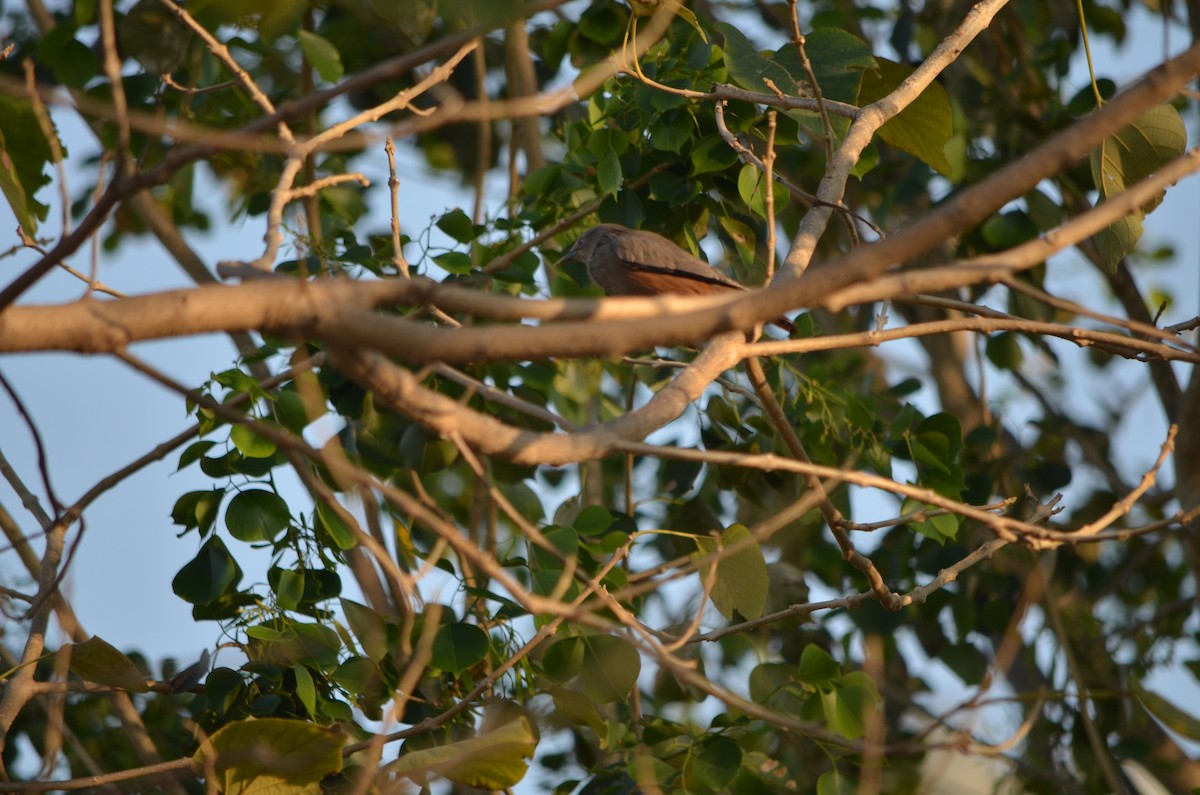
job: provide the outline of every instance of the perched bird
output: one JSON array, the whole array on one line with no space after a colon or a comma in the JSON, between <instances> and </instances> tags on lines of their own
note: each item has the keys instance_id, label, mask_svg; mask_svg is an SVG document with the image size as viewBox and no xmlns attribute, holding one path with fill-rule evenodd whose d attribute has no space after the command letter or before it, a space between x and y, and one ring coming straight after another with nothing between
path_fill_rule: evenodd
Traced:
<instances>
[{"instance_id":1,"label":"perched bird","mask_svg":"<svg viewBox=\"0 0 1200 795\"><path fill-rule=\"evenodd\" d=\"M615 224L602 224L586 230L560 260L576 259L584 263L591 279L610 296L649 296L662 294L707 295L733 290L744 291L748 288L682 249L671 241L655 233L631 229ZM788 319L782 318L773 322L790 334L796 329Z\"/></svg>"}]
</instances>

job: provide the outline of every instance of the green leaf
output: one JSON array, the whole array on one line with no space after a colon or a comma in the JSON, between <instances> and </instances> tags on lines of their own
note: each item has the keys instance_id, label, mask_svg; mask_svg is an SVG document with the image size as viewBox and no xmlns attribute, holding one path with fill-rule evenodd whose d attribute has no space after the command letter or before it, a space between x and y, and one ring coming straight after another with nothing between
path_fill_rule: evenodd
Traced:
<instances>
[{"instance_id":1,"label":"green leaf","mask_svg":"<svg viewBox=\"0 0 1200 795\"><path fill-rule=\"evenodd\" d=\"M335 511L324 502L316 504L316 516L321 526L330 536L339 549L346 550L357 546L358 541L353 528L348 525Z\"/></svg>"},{"instance_id":2,"label":"green leaf","mask_svg":"<svg viewBox=\"0 0 1200 795\"><path fill-rule=\"evenodd\" d=\"M1023 361L1023 354L1018 335L1012 332L1002 332L988 338L985 351L989 361L998 368L1014 370L1018 369Z\"/></svg>"},{"instance_id":3,"label":"green leaf","mask_svg":"<svg viewBox=\"0 0 1200 795\"><path fill-rule=\"evenodd\" d=\"M627 135L619 130L608 127L600 127L589 136L587 142L588 150L598 157L610 152L618 156L623 155L629 146L629 139Z\"/></svg>"},{"instance_id":4,"label":"green leaf","mask_svg":"<svg viewBox=\"0 0 1200 795\"><path fill-rule=\"evenodd\" d=\"M228 387L231 393L245 393L256 399L268 399L268 394L254 376L238 368L233 368L214 374L213 381Z\"/></svg>"},{"instance_id":5,"label":"green leaf","mask_svg":"<svg viewBox=\"0 0 1200 795\"><path fill-rule=\"evenodd\" d=\"M457 448L450 441L433 436L428 430L414 422L402 434L399 447L400 457L405 466L425 472L436 471L450 466L457 459Z\"/></svg>"},{"instance_id":6,"label":"green leaf","mask_svg":"<svg viewBox=\"0 0 1200 795\"><path fill-rule=\"evenodd\" d=\"M469 243L477 237L475 227L470 218L462 209L456 208L442 216L436 221L436 226L448 236L460 243Z\"/></svg>"},{"instance_id":7,"label":"green leaf","mask_svg":"<svg viewBox=\"0 0 1200 795\"><path fill-rule=\"evenodd\" d=\"M758 168L751 164L744 164L739 172L738 181L738 189L740 197L747 208L761 217L766 218L766 201L765 176Z\"/></svg>"},{"instance_id":8,"label":"green leaf","mask_svg":"<svg viewBox=\"0 0 1200 795\"><path fill-rule=\"evenodd\" d=\"M200 440L188 446L181 455L177 467L177 471L183 469L201 458L210 449L217 443L209 440Z\"/></svg>"},{"instance_id":9,"label":"green leaf","mask_svg":"<svg viewBox=\"0 0 1200 795\"><path fill-rule=\"evenodd\" d=\"M917 425L916 432L919 438L927 434L932 438L937 438L944 441L945 446L942 452L948 461L956 460L963 447L961 426L957 418L948 413L940 412L924 419Z\"/></svg>"},{"instance_id":10,"label":"green leaf","mask_svg":"<svg viewBox=\"0 0 1200 795\"><path fill-rule=\"evenodd\" d=\"M751 699L780 713L790 715L800 715L807 696L804 686L798 681L796 667L783 663L766 663L758 665L750 674L748 684Z\"/></svg>"},{"instance_id":11,"label":"green leaf","mask_svg":"<svg viewBox=\"0 0 1200 795\"><path fill-rule=\"evenodd\" d=\"M303 721L277 718L246 719L226 725L208 738L192 758L196 772L215 771L218 785L223 795L278 795L282 793L319 792L319 781L342 768L342 748L347 738L339 725L323 727Z\"/></svg>"},{"instance_id":12,"label":"green leaf","mask_svg":"<svg viewBox=\"0 0 1200 795\"><path fill-rule=\"evenodd\" d=\"M36 236L38 221L37 215L30 212L29 202L30 198L27 194L18 174L13 159L6 148L2 132L0 132L0 187L15 215L19 227L30 237Z\"/></svg>"},{"instance_id":13,"label":"green leaf","mask_svg":"<svg viewBox=\"0 0 1200 795\"><path fill-rule=\"evenodd\" d=\"M1103 199L1108 200L1118 195L1134 184L1159 170L1166 164L1183 153L1187 142L1186 129L1177 111L1171 105L1160 105L1146 111L1125 129L1106 139L1091 155L1090 163L1094 184ZM1159 193L1143 207L1118 221L1096 236L1095 241L1107 266L1112 269L1135 247L1143 232L1142 221L1146 214L1154 210L1161 201L1163 193Z\"/></svg>"},{"instance_id":14,"label":"green leaf","mask_svg":"<svg viewBox=\"0 0 1200 795\"><path fill-rule=\"evenodd\" d=\"M122 689L132 692L147 692L149 688L143 674L128 657L99 637L95 636L86 641L78 644L67 644L64 648L70 648L70 658L69 665L71 672L88 682Z\"/></svg>"},{"instance_id":15,"label":"green leaf","mask_svg":"<svg viewBox=\"0 0 1200 795\"><path fill-rule=\"evenodd\" d=\"M626 28L628 18L623 9L614 4L604 3L590 5L582 14L577 27L580 34L594 42L603 46L619 43L621 36Z\"/></svg>"},{"instance_id":16,"label":"green leaf","mask_svg":"<svg viewBox=\"0 0 1200 795\"><path fill-rule=\"evenodd\" d=\"M147 71L156 76L176 70L187 53L187 46L191 38L191 32L177 17L157 0L140 0L124 16L117 28L119 48L125 56L134 58Z\"/></svg>"},{"instance_id":17,"label":"green leaf","mask_svg":"<svg viewBox=\"0 0 1200 795\"><path fill-rule=\"evenodd\" d=\"M865 733L865 723L863 709L865 701L865 692L862 688L852 687L840 687L831 692L821 694L821 699L827 723L831 730L851 739L857 739Z\"/></svg>"},{"instance_id":18,"label":"green leaf","mask_svg":"<svg viewBox=\"0 0 1200 795\"><path fill-rule=\"evenodd\" d=\"M439 0L400 0L396 2L373 2L370 7L372 14L377 16L386 23L387 28L399 31L406 46L411 47L424 43L428 38L438 18L437 8Z\"/></svg>"},{"instance_id":19,"label":"green leaf","mask_svg":"<svg viewBox=\"0 0 1200 795\"><path fill-rule=\"evenodd\" d=\"M858 791L858 787L854 779L837 769L824 772L817 781L816 795L854 795Z\"/></svg>"},{"instance_id":20,"label":"green leaf","mask_svg":"<svg viewBox=\"0 0 1200 795\"><path fill-rule=\"evenodd\" d=\"M707 736L694 746L684 765L683 774L683 782L688 792L721 791L731 782L741 766L742 750L734 740L721 735Z\"/></svg>"},{"instance_id":21,"label":"green leaf","mask_svg":"<svg viewBox=\"0 0 1200 795\"><path fill-rule=\"evenodd\" d=\"M336 682L348 692L355 694L357 698L361 699L379 691L381 680L378 667L371 661L365 657L353 656L342 662L338 667L333 677Z\"/></svg>"},{"instance_id":22,"label":"green leaf","mask_svg":"<svg viewBox=\"0 0 1200 795\"><path fill-rule=\"evenodd\" d=\"M579 591L579 586L569 575L559 563L549 566L540 563L532 572L532 590L540 596L547 596L561 592L561 598L569 600L575 597ZM566 588L565 592L558 591L566 582Z\"/></svg>"},{"instance_id":23,"label":"green leaf","mask_svg":"<svg viewBox=\"0 0 1200 795\"><path fill-rule=\"evenodd\" d=\"M820 27L805 36L805 51L809 58L817 82L825 98L853 104L857 101L865 72L877 65L869 44L841 28ZM803 74L798 54L790 44L779 49L775 59L793 74Z\"/></svg>"},{"instance_id":24,"label":"green leaf","mask_svg":"<svg viewBox=\"0 0 1200 795\"><path fill-rule=\"evenodd\" d=\"M708 39L697 18L694 13L679 2L669 3L669 10L686 21L692 26L703 42L707 43ZM660 5L658 0L630 0L630 6L636 17L642 17L649 16L659 11Z\"/></svg>"},{"instance_id":25,"label":"green leaf","mask_svg":"<svg viewBox=\"0 0 1200 795\"><path fill-rule=\"evenodd\" d=\"M316 693L314 679L306 666L296 665L292 668L296 681L296 694L305 708L308 715L316 716Z\"/></svg>"},{"instance_id":26,"label":"green leaf","mask_svg":"<svg viewBox=\"0 0 1200 795\"><path fill-rule=\"evenodd\" d=\"M718 136L710 136L694 147L691 152L692 173L693 177L709 173L718 173L723 172L730 168L737 162L738 156L735 150L726 143L724 139Z\"/></svg>"},{"instance_id":27,"label":"green leaf","mask_svg":"<svg viewBox=\"0 0 1200 795\"><path fill-rule=\"evenodd\" d=\"M278 494L260 489L251 489L239 493L233 497L226 511L225 518L226 527L233 537L244 542L272 541L276 535L290 524L290 513L286 503Z\"/></svg>"},{"instance_id":28,"label":"green leaf","mask_svg":"<svg viewBox=\"0 0 1200 795\"><path fill-rule=\"evenodd\" d=\"M611 703L625 699L636 685L641 661L636 649L626 640L612 635L593 635L582 638L584 653L581 670L583 691L596 703Z\"/></svg>"},{"instance_id":29,"label":"green leaf","mask_svg":"<svg viewBox=\"0 0 1200 795\"><path fill-rule=\"evenodd\" d=\"M710 596L715 607L728 619L732 620L735 612L748 619L761 618L768 593L769 581L767 566L760 547L743 525L734 524L721 534L720 548L724 549L735 545L746 544L745 548L724 557L717 563L717 572ZM697 537L696 541L699 551L693 554L693 559L699 561L703 556L716 553L718 549L717 543L711 538ZM707 582L713 563L703 561L699 573L702 582Z\"/></svg>"},{"instance_id":30,"label":"green leaf","mask_svg":"<svg viewBox=\"0 0 1200 795\"><path fill-rule=\"evenodd\" d=\"M579 535L588 536L599 536L606 532L616 521L612 514L601 505L589 505L581 510L574 520L573 526Z\"/></svg>"},{"instance_id":31,"label":"green leaf","mask_svg":"<svg viewBox=\"0 0 1200 795\"><path fill-rule=\"evenodd\" d=\"M650 131L650 142L654 149L679 154L684 144L690 141L695 131L695 121L691 114L683 110L669 111L658 118Z\"/></svg>"},{"instance_id":32,"label":"green leaf","mask_svg":"<svg viewBox=\"0 0 1200 795\"><path fill-rule=\"evenodd\" d=\"M1065 212L1060 204L1038 189L1034 189L1024 196L1026 210L1029 218L1039 232L1046 232L1062 224L1065 217Z\"/></svg>"},{"instance_id":33,"label":"green leaf","mask_svg":"<svg viewBox=\"0 0 1200 795\"><path fill-rule=\"evenodd\" d=\"M953 135L953 118L948 96L939 84L933 82L899 114L880 127L879 136L883 141L916 157L944 176L953 178L951 166L943 149ZM859 104L865 106L885 97L904 81L914 70L910 67L876 57L877 70L865 72L859 94Z\"/></svg>"},{"instance_id":34,"label":"green leaf","mask_svg":"<svg viewBox=\"0 0 1200 795\"><path fill-rule=\"evenodd\" d=\"M45 220L49 207L33 199L38 190L50 182L50 177L45 175L45 167L53 162L51 147L40 127L31 105L27 101L7 96L0 96L0 186L23 231L31 237L36 236L39 220Z\"/></svg>"},{"instance_id":35,"label":"green leaf","mask_svg":"<svg viewBox=\"0 0 1200 795\"><path fill-rule=\"evenodd\" d=\"M1015 211L998 215L994 215L983 224L981 231L984 240L991 246L998 249L1002 249L1014 247L1037 236L1038 230L1031 220L1024 212Z\"/></svg>"},{"instance_id":36,"label":"green leaf","mask_svg":"<svg viewBox=\"0 0 1200 795\"><path fill-rule=\"evenodd\" d=\"M330 669L337 666L339 653L342 647L341 640L336 631L320 624L273 620L270 625L262 624L246 627L247 636L260 642L251 656L280 665L290 666L301 663L318 669Z\"/></svg>"},{"instance_id":37,"label":"green leaf","mask_svg":"<svg viewBox=\"0 0 1200 795\"><path fill-rule=\"evenodd\" d=\"M320 699L318 708L321 715L336 721L351 721L354 717L354 711L349 705L342 701L335 699Z\"/></svg>"},{"instance_id":38,"label":"green leaf","mask_svg":"<svg viewBox=\"0 0 1200 795\"><path fill-rule=\"evenodd\" d=\"M819 689L828 689L834 680L841 675L841 667L825 650L814 644L808 644L802 653L798 671L800 680Z\"/></svg>"},{"instance_id":39,"label":"green leaf","mask_svg":"<svg viewBox=\"0 0 1200 795\"><path fill-rule=\"evenodd\" d=\"M295 623L290 626L298 638L300 652L295 659L320 667L328 668L337 665L338 655L342 647L341 638L333 628L315 623Z\"/></svg>"},{"instance_id":40,"label":"green leaf","mask_svg":"<svg viewBox=\"0 0 1200 795\"><path fill-rule=\"evenodd\" d=\"M822 703L828 724L830 729L850 739L856 739L863 736L879 704L879 697L874 682L861 672L853 672L838 679L836 686L832 691L822 693Z\"/></svg>"},{"instance_id":41,"label":"green leaf","mask_svg":"<svg viewBox=\"0 0 1200 795\"><path fill-rule=\"evenodd\" d=\"M728 23L718 22L713 26L724 37L724 61L732 80L747 90L763 93L773 93L767 84L768 80L784 93L797 96L804 95L802 86L785 67L775 62L773 58L760 52L738 28Z\"/></svg>"},{"instance_id":42,"label":"green leaf","mask_svg":"<svg viewBox=\"0 0 1200 795\"><path fill-rule=\"evenodd\" d=\"M927 432L914 437L911 447L914 462L921 465L922 473L931 472L937 474L945 474L949 472L949 466L951 462L947 455L949 441L943 436L935 432Z\"/></svg>"},{"instance_id":43,"label":"green leaf","mask_svg":"<svg viewBox=\"0 0 1200 795\"><path fill-rule=\"evenodd\" d=\"M687 727L681 723L658 716L646 714L642 722L642 738L647 745L658 745L678 739L685 740L690 734Z\"/></svg>"},{"instance_id":44,"label":"green leaf","mask_svg":"<svg viewBox=\"0 0 1200 795\"><path fill-rule=\"evenodd\" d=\"M696 183L690 180L685 180L670 171L662 171L654 174L649 181L650 197L655 201L666 203L670 206L678 206L694 199L700 193Z\"/></svg>"},{"instance_id":45,"label":"green leaf","mask_svg":"<svg viewBox=\"0 0 1200 795\"><path fill-rule=\"evenodd\" d=\"M248 637L267 642L277 642L287 640L294 636L289 632L263 625L255 625L247 628L246 633Z\"/></svg>"},{"instance_id":46,"label":"green leaf","mask_svg":"<svg viewBox=\"0 0 1200 795\"><path fill-rule=\"evenodd\" d=\"M514 786L522 780L528 768L527 758L532 757L537 745L537 739L527 719L523 716L487 733L463 741L405 753L384 768L389 774L407 776L415 781L422 781L430 775L439 775L466 786L492 790L503 789Z\"/></svg>"},{"instance_id":47,"label":"green leaf","mask_svg":"<svg viewBox=\"0 0 1200 795\"><path fill-rule=\"evenodd\" d=\"M705 406L705 414L714 425L721 425L740 433L744 428L739 412L730 401L718 395L712 395Z\"/></svg>"},{"instance_id":48,"label":"green leaf","mask_svg":"<svg viewBox=\"0 0 1200 795\"><path fill-rule=\"evenodd\" d=\"M183 566L172 581L173 592L187 602L197 605L206 604L234 589L242 577L242 571L220 538L214 534L203 545L194 559Z\"/></svg>"},{"instance_id":49,"label":"green leaf","mask_svg":"<svg viewBox=\"0 0 1200 795\"><path fill-rule=\"evenodd\" d=\"M855 163L851 171L852 175L859 180L877 166L879 161L879 155L878 148L872 140L864 149L858 160Z\"/></svg>"},{"instance_id":50,"label":"green leaf","mask_svg":"<svg viewBox=\"0 0 1200 795\"><path fill-rule=\"evenodd\" d=\"M544 538L566 559L577 557L579 553L579 536L574 528L562 527L549 527L543 534ZM532 545L530 551L531 563L536 569L545 570L561 571L562 563L547 550L540 546Z\"/></svg>"},{"instance_id":51,"label":"green leaf","mask_svg":"<svg viewBox=\"0 0 1200 795\"><path fill-rule=\"evenodd\" d=\"M245 692L245 682L240 674L228 668L222 667L216 667L208 674L204 681L206 701L209 707L215 710L218 716L223 716L237 701Z\"/></svg>"},{"instance_id":52,"label":"green leaf","mask_svg":"<svg viewBox=\"0 0 1200 795\"><path fill-rule=\"evenodd\" d=\"M41 41L38 46L39 65L51 68L59 81L68 87L80 89L91 79L101 73L100 63L96 53L88 46L74 37L77 31L68 25L61 25L48 33Z\"/></svg>"},{"instance_id":53,"label":"green leaf","mask_svg":"<svg viewBox=\"0 0 1200 795\"><path fill-rule=\"evenodd\" d=\"M341 579L335 570L327 569L318 569L306 568L304 602L319 602L339 597L342 589Z\"/></svg>"},{"instance_id":54,"label":"green leaf","mask_svg":"<svg viewBox=\"0 0 1200 795\"><path fill-rule=\"evenodd\" d=\"M248 591L231 590L229 593L223 594L208 602L194 605L192 611L193 618L197 621L227 621L241 616L246 608L260 605L260 597Z\"/></svg>"},{"instance_id":55,"label":"green leaf","mask_svg":"<svg viewBox=\"0 0 1200 795\"><path fill-rule=\"evenodd\" d=\"M944 413L939 413L921 421L909 438L909 448L914 462L918 464L919 482L945 496L957 498L965 488L964 473L958 460L962 447L961 428L956 418Z\"/></svg>"},{"instance_id":56,"label":"green leaf","mask_svg":"<svg viewBox=\"0 0 1200 795\"><path fill-rule=\"evenodd\" d=\"M578 637L564 637L553 642L547 650L543 659L543 669L547 676L556 681L566 683L578 676L582 671L585 650L583 639Z\"/></svg>"},{"instance_id":57,"label":"green leaf","mask_svg":"<svg viewBox=\"0 0 1200 795\"><path fill-rule=\"evenodd\" d=\"M488 635L476 625L463 623L455 623L439 627L432 645L431 664L434 668L457 675L486 658L489 645Z\"/></svg>"},{"instance_id":58,"label":"green leaf","mask_svg":"<svg viewBox=\"0 0 1200 795\"><path fill-rule=\"evenodd\" d=\"M176 502L172 509L171 516L174 523L187 529L198 528L202 537L210 530L218 514L219 507L224 495L224 491L219 489L208 491L198 491L185 493Z\"/></svg>"},{"instance_id":59,"label":"green leaf","mask_svg":"<svg viewBox=\"0 0 1200 795\"><path fill-rule=\"evenodd\" d=\"M274 417L282 426L295 433L300 434L313 418L309 416L308 407L305 401L297 391L286 389L276 394L273 406L274 412ZM323 407L319 407L317 411L323 411Z\"/></svg>"},{"instance_id":60,"label":"green leaf","mask_svg":"<svg viewBox=\"0 0 1200 795\"><path fill-rule=\"evenodd\" d=\"M603 721L600 716L593 701L583 693L578 691L555 687L549 691L554 701L556 716L575 726L588 726L600 736L603 732Z\"/></svg>"},{"instance_id":61,"label":"green leaf","mask_svg":"<svg viewBox=\"0 0 1200 795\"><path fill-rule=\"evenodd\" d=\"M342 598L340 602L344 614L362 649L372 661L378 662L384 658L390 650L387 638L387 624L379 614L367 606Z\"/></svg>"},{"instance_id":62,"label":"green leaf","mask_svg":"<svg viewBox=\"0 0 1200 795\"><path fill-rule=\"evenodd\" d=\"M748 267L754 267L756 260L756 234L752 227L735 218L727 216L722 216L717 219L720 226L734 243L742 263Z\"/></svg>"},{"instance_id":63,"label":"green leaf","mask_svg":"<svg viewBox=\"0 0 1200 795\"><path fill-rule=\"evenodd\" d=\"M1140 682L1135 681L1133 689L1138 700L1145 709L1159 721L1176 733L1194 742L1200 742L1200 719L1179 707L1178 705L1143 687Z\"/></svg>"},{"instance_id":64,"label":"green leaf","mask_svg":"<svg viewBox=\"0 0 1200 795\"><path fill-rule=\"evenodd\" d=\"M1143 222L1145 214L1139 211L1125 216L1094 235L1093 240L1101 256L1101 260L1110 270L1114 270L1119 262L1135 248L1144 231Z\"/></svg>"},{"instance_id":65,"label":"green leaf","mask_svg":"<svg viewBox=\"0 0 1200 795\"><path fill-rule=\"evenodd\" d=\"M432 257L433 261L440 267L452 274L459 275L465 275L471 272L473 266L470 256L463 252L451 251Z\"/></svg>"},{"instance_id":66,"label":"green leaf","mask_svg":"<svg viewBox=\"0 0 1200 795\"><path fill-rule=\"evenodd\" d=\"M956 538L959 527L959 516L952 514L939 514L920 521L912 521L907 524L912 530L941 544ZM936 506L923 503L907 497L903 502L901 508L901 513L906 514L924 511L934 512L940 509Z\"/></svg>"},{"instance_id":67,"label":"green leaf","mask_svg":"<svg viewBox=\"0 0 1200 795\"><path fill-rule=\"evenodd\" d=\"M299 42L304 53L309 62L317 72L321 79L329 83L335 83L341 80L344 70L340 55L332 43L323 37L319 35L306 30L299 30Z\"/></svg>"},{"instance_id":68,"label":"green leaf","mask_svg":"<svg viewBox=\"0 0 1200 795\"><path fill-rule=\"evenodd\" d=\"M268 458L274 455L277 449L276 443L260 435L247 424L235 424L231 430L231 440L237 449L245 456L251 458Z\"/></svg>"},{"instance_id":69,"label":"green leaf","mask_svg":"<svg viewBox=\"0 0 1200 795\"><path fill-rule=\"evenodd\" d=\"M1154 173L1183 152L1187 141L1186 129L1177 110L1172 105L1160 105L1146 111L1127 127L1107 139L1092 153L1090 164L1095 187L1102 197L1109 199L1123 192L1133 184Z\"/></svg>"},{"instance_id":70,"label":"green leaf","mask_svg":"<svg viewBox=\"0 0 1200 795\"><path fill-rule=\"evenodd\" d=\"M622 185L623 179L622 167L619 158L615 152L609 150L600 156L597 166L597 175L598 187L601 194L615 196Z\"/></svg>"},{"instance_id":71,"label":"green leaf","mask_svg":"<svg viewBox=\"0 0 1200 795\"><path fill-rule=\"evenodd\" d=\"M286 610L294 610L301 603L304 592L305 575L303 571L283 570L280 574L276 594L277 602L280 607Z\"/></svg>"}]
</instances>

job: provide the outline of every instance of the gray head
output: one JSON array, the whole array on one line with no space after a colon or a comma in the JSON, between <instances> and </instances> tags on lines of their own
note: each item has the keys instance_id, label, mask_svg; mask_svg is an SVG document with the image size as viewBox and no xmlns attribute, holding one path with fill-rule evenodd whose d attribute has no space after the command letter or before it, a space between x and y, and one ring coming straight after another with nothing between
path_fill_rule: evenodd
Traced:
<instances>
[{"instance_id":1,"label":"gray head","mask_svg":"<svg viewBox=\"0 0 1200 795\"><path fill-rule=\"evenodd\" d=\"M602 247L610 243L622 234L631 231L624 227L614 224L600 224L585 231L559 261L556 265L568 260L577 260L589 264L597 248Z\"/></svg>"}]
</instances>

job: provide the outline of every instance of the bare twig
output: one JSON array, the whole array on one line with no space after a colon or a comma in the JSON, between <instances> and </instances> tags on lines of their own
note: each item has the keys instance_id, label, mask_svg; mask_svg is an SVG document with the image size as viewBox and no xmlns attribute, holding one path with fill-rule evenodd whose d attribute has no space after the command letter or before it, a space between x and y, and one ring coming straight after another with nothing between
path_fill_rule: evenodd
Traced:
<instances>
[{"instance_id":1,"label":"bare twig","mask_svg":"<svg viewBox=\"0 0 1200 795\"><path fill-rule=\"evenodd\" d=\"M400 229L398 196L399 182L396 174L395 161L395 148L393 138L389 136L386 141L385 152L387 158L389 178L388 182L391 204L391 229L393 249L393 261L400 275L406 279L411 278L409 263L405 257L403 251Z\"/></svg>"},{"instance_id":2,"label":"bare twig","mask_svg":"<svg viewBox=\"0 0 1200 795\"><path fill-rule=\"evenodd\" d=\"M798 4L797 0L788 0L789 8L789 17L792 29L791 41L797 53L806 75L819 111L824 132L824 141L827 163L833 159L834 149L834 134L824 96L806 52L805 44L806 40L800 29Z\"/></svg>"}]
</instances>

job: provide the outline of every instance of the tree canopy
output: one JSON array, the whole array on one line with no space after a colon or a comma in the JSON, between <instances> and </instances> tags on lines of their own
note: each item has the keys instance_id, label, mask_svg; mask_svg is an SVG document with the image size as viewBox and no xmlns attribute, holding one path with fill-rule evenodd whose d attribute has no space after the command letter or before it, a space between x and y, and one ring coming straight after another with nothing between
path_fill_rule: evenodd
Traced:
<instances>
[{"instance_id":1,"label":"tree canopy","mask_svg":"<svg viewBox=\"0 0 1200 795\"><path fill-rule=\"evenodd\" d=\"M0 186L19 228L0 275L0 354L107 356L176 394L191 424L130 462L88 450L111 473L75 498L55 490L55 461L43 455L26 472L1 458L5 572L23 572L0 587L0 793L64 790L277 793L499 790L574 792L936 792L944 767L975 757L982 791L1128 793L1149 776L1178 793L1200 787L1200 703L1147 684L1153 676L1196 677L1196 577L1200 567L1200 381L1195 298L1150 286L1156 268L1197 269L1142 226L1200 166L1194 131L1200 56L1200 2L930 2L594 0L231 1L29 2L7 10L0 74ZM64 589L92 505L161 458L204 473L208 487L181 493L162 524L195 554L156 599L181 598L220 642L184 671L88 633ZM605 297L566 250L597 222L651 230L755 289L712 296ZM239 355L211 361L205 383L181 383L145 359L143 343L227 334ZM141 238L159 246L147 268L184 271L196 286L155 292L110 265ZM195 240L238 221L262 230L262 245L223 262L206 262ZM1093 50L1165 38L1158 66L1138 77ZM54 423L1 378L13 410L0 445ZM84 298L53 305L29 300L33 285L78 279ZM430 207L431 173L460 184L460 206ZM66 118L82 120L88 139L59 136ZM220 186L219 218L202 192ZM786 314L794 332L762 327ZM1083 85L1067 76L1087 59Z\"/></svg>"}]
</instances>

